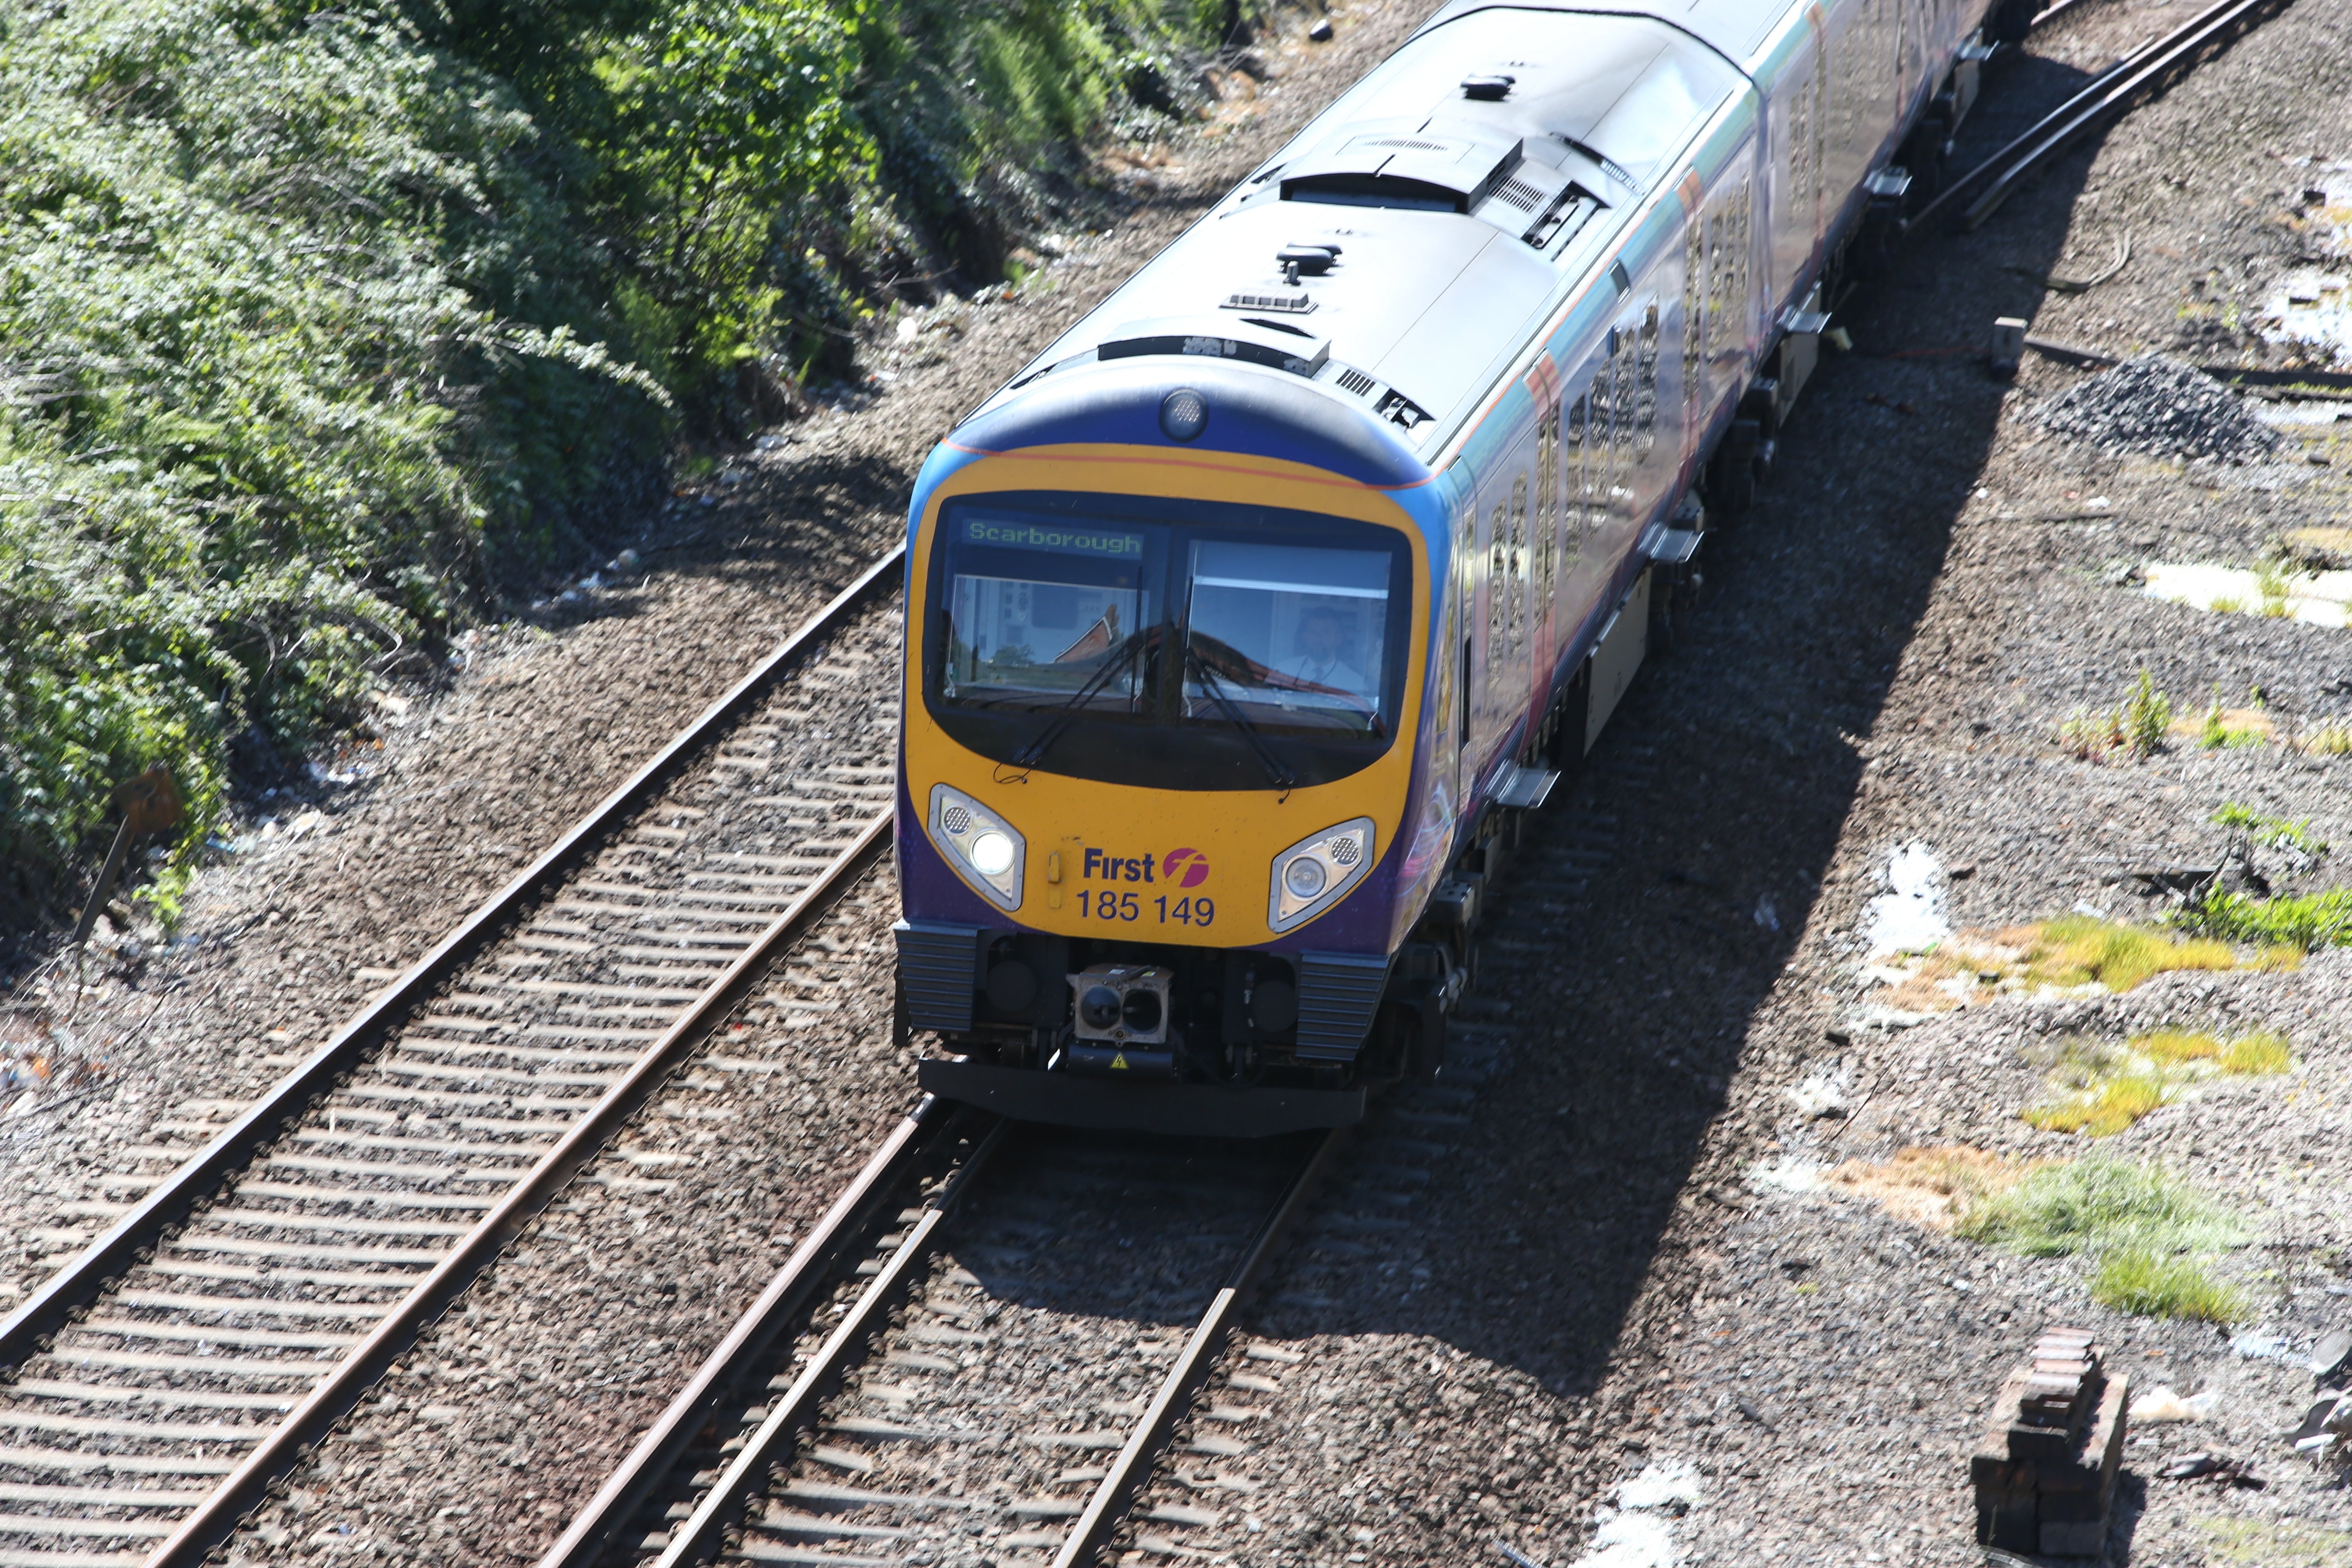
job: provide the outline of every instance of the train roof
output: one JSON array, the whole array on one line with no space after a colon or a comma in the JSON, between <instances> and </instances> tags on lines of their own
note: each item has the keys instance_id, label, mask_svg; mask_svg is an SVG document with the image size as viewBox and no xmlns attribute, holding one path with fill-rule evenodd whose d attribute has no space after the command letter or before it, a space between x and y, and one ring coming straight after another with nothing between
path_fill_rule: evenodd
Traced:
<instances>
[{"instance_id":1,"label":"train roof","mask_svg":"<svg viewBox=\"0 0 2352 1568\"><path fill-rule=\"evenodd\" d=\"M1340 98L1188 231L1045 350L976 412L1009 416L1023 389L1083 365L1122 358L1206 354L1257 365L1400 429L1417 450L1431 455L1466 420L1553 309L1604 266L1614 239L1651 194L1678 178L1685 148L1745 79L1729 57L1689 25L1694 19L1456 1ZM1780 8L1700 0L1691 13L1772 12Z\"/></svg>"}]
</instances>

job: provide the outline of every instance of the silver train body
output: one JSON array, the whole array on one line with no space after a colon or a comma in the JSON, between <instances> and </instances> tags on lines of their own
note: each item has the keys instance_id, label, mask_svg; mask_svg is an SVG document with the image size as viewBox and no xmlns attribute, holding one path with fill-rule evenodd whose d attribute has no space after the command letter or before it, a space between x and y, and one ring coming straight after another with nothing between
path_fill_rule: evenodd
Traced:
<instances>
[{"instance_id":1,"label":"silver train body","mask_svg":"<svg viewBox=\"0 0 2352 1568\"><path fill-rule=\"evenodd\" d=\"M2032 0L1658 0L1645 6L1454 0L964 421L928 462L910 510L910 604L900 830L902 1023L949 1045L922 1077L937 1091L1049 1120L1244 1131L1351 1120L1367 1089L1433 1063L1472 962L1482 887L1559 769L1590 746L1624 689L1711 517L1740 510L1819 354L1825 292L1898 221L1910 187L1930 182L1999 36L2021 37ZM1130 517L1134 539L1242 524L1257 475L1378 506L1412 545L1391 591L1331 586L1328 595L1391 595L1388 763L1358 763L1279 735L1280 703L1226 727L1180 675L1164 676L1155 721L1137 699L1114 720L1034 720L969 710L974 673L940 684L942 660L973 656L948 605L980 537L974 493L1053 518ZM1100 845L1140 842L1216 873L1214 930L1101 922L1082 885ZM1176 976L1147 1052L1096 1042L1118 1068L1150 1058L1160 1089L1090 1072L1065 997L1101 965L1151 966ZM1352 815L1370 825L1375 867L1296 927L1234 913L1265 903L1268 858L1307 829ZM992 871L967 864L935 801L966 800L1028 847ZM971 571L997 583L1064 570L1038 552ZM1161 614L1160 647L1191 637L1173 578ZM1271 681L1279 649L1225 666L1231 682ZM1339 780L1325 797L1268 787L1290 773ZM1150 497L1107 496L1141 472L1171 476ZM1263 527L1277 531L1311 501L1268 501ZM1252 1013L1276 988L1297 998L1280 1019Z\"/></svg>"}]
</instances>

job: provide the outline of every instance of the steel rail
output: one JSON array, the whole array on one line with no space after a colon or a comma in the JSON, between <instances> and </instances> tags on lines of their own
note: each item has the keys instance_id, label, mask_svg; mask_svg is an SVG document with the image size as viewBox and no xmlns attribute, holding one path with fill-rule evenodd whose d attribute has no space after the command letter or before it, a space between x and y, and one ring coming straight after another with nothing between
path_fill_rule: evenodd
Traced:
<instances>
[{"instance_id":1,"label":"steel rail","mask_svg":"<svg viewBox=\"0 0 2352 1568\"><path fill-rule=\"evenodd\" d=\"M571 1178L732 1008L778 957L891 840L893 814L887 809L867 820L854 841L628 1069L531 1169L265 1437L147 1559L146 1568L194 1568L260 1499L270 1481L353 1405L367 1386L412 1342L415 1331L453 1300L469 1280Z\"/></svg>"},{"instance_id":2,"label":"steel rail","mask_svg":"<svg viewBox=\"0 0 2352 1568\"><path fill-rule=\"evenodd\" d=\"M2032 174L2073 148L2081 139L2199 58L2211 47L2293 0L2221 0L2185 24L2135 50L1989 160L1969 172L1911 221L1914 227L1997 166L2005 165L1963 214L1964 231L1979 227Z\"/></svg>"},{"instance_id":3,"label":"steel rail","mask_svg":"<svg viewBox=\"0 0 2352 1568\"><path fill-rule=\"evenodd\" d=\"M709 746L903 563L903 544L880 558L512 880L474 910L394 983L362 1007L330 1040L41 1286L0 1325L0 1368L14 1367L33 1354L112 1280L129 1269L264 1146L294 1123L424 1000L490 942L499 927L538 899L547 880L578 863L687 763Z\"/></svg>"},{"instance_id":4,"label":"steel rail","mask_svg":"<svg viewBox=\"0 0 2352 1568\"><path fill-rule=\"evenodd\" d=\"M789 1455L782 1450L815 1416L840 1375L863 1352L865 1342L886 1324L887 1315L918 1264L928 1257L937 1234L977 1173L987 1166L1013 1122L998 1118L943 1189L932 1198L842 1321L837 1325L686 1520L671 1532L656 1568L674 1568L701 1560L772 1464Z\"/></svg>"},{"instance_id":5,"label":"steel rail","mask_svg":"<svg viewBox=\"0 0 2352 1568\"><path fill-rule=\"evenodd\" d=\"M1352 1129L1338 1127L1322 1137L1223 1288L1217 1292L1137 1426L1091 1498L1054 1561L1053 1568L1086 1568L1108 1542L1135 1489L1147 1478L1151 1463L1205 1378L1241 1307L1244 1305L1328 1170L1349 1139Z\"/></svg>"},{"instance_id":6,"label":"steel rail","mask_svg":"<svg viewBox=\"0 0 2352 1568\"><path fill-rule=\"evenodd\" d=\"M843 1260L851 1246L870 1227L877 1205L898 1193L932 1142L929 1136L950 1122L950 1104L928 1095L892 1131L808 1236L563 1532L539 1560L538 1568L584 1568L597 1561L672 1468L712 1412L742 1387L777 1337Z\"/></svg>"}]
</instances>

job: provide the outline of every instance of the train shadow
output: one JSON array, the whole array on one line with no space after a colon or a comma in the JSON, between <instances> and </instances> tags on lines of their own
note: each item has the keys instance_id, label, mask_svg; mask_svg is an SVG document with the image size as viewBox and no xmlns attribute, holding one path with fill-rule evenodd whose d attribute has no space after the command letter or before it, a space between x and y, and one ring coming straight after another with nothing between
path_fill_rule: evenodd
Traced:
<instances>
[{"instance_id":1,"label":"train shadow","mask_svg":"<svg viewBox=\"0 0 2352 1568\"><path fill-rule=\"evenodd\" d=\"M1884 724L1898 663L1937 652L1913 646L1960 515L1991 449L2005 395L1982 355L1995 317L2033 315L2096 150L2088 146L2021 191L1986 228L1918 240L1839 311L1855 351L1828 357L1805 392L1755 511L1708 542L1702 598L1668 656L1646 670L1578 781L1533 823L1494 917L1466 1039L1495 1053L1475 1095L1408 1094L1376 1121L1359 1164L1371 1170L1325 1211L1340 1220L1381 1167L1427 1172L1405 1227L1299 1251L1257 1314L1258 1331L1279 1337L1402 1335L1438 1343L1492 1365L1496 1437L1507 1411L1595 1439L1609 1423L1633 1418L1623 1369L1658 1363L1656 1330L1682 1313L1704 1259L1688 1256L1709 1227L1674 1225L1676 1207L1738 1206L1743 1163L1765 1153L1769 1125L1722 1126L1735 1074L1811 1045L1812 979L1790 963L1869 768L1864 743ZM2053 62L2023 59L1990 87L1953 163L1958 171L1988 155L2087 79Z\"/></svg>"}]
</instances>

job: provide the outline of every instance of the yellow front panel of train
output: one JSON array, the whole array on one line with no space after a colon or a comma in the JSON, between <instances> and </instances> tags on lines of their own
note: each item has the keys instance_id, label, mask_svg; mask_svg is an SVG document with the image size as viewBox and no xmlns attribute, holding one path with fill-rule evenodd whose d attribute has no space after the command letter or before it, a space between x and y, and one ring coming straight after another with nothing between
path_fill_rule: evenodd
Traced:
<instances>
[{"instance_id":1,"label":"yellow front panel of train","mask_svg":"<svg viewBox=\"0 0 2352 1568\"><path fill-rule=\"evenodd\" d=\"M1411 782L1430 611L1427 552L1420 532L1386 492L1305 465L1219 452L1183 454L1151 448L1069 447L984 457L948 478L930 499L914 553L910 625L920 628L938 609L930 603L940 516L955 498L1011 492L1055 492L1242 503L1381 526L1407 541L1412 579L1401 697L1385 752L1348 776L1289 788L1184 789L1179 767L1165 788L1104 783L987 758L944 732L925 706L920 637L911 637L904 691L906 783L916 813L937 840L936 789L943 784L1013 828L1024 841L1017 908L1003 912L1008 922L1058 934L1224 947L1255 944L1308 929L1345 900L1280 932L1270 876L1276 857L1327 829L1364 819L1371 828L1367 869L1391 851Z\"/></svg>"}]
</instances>

